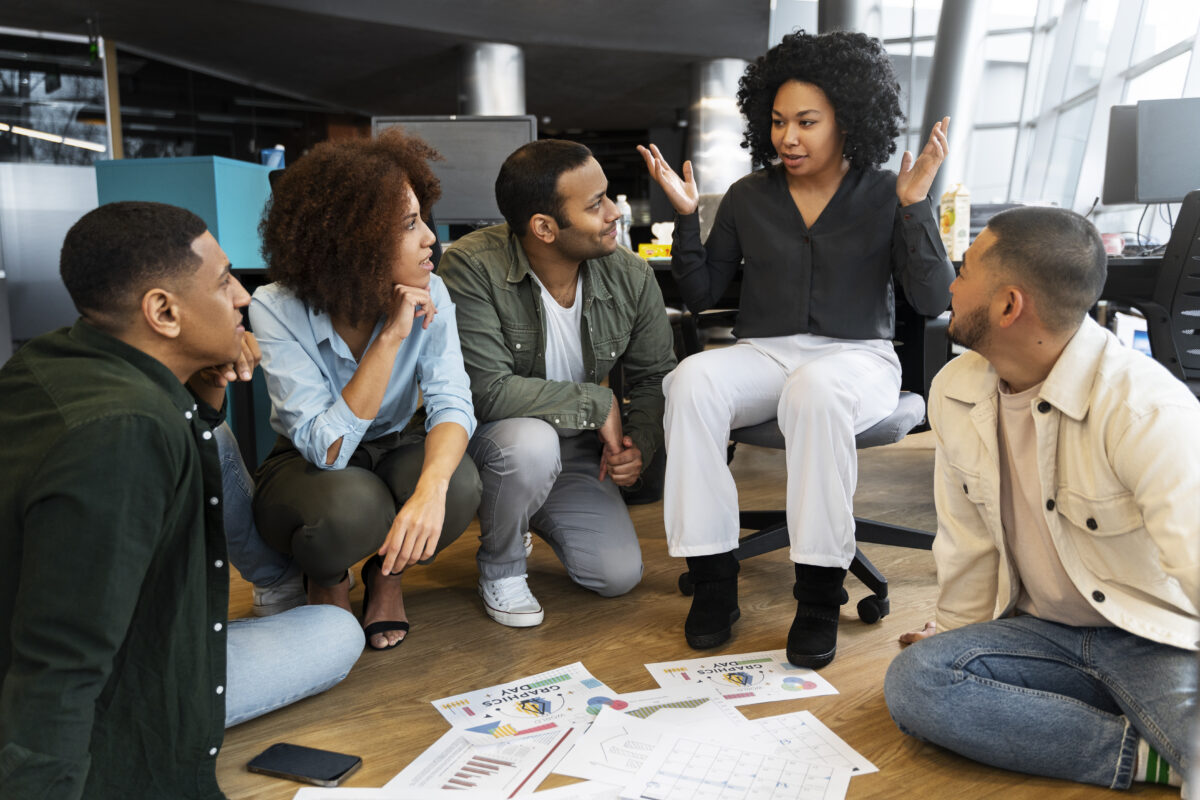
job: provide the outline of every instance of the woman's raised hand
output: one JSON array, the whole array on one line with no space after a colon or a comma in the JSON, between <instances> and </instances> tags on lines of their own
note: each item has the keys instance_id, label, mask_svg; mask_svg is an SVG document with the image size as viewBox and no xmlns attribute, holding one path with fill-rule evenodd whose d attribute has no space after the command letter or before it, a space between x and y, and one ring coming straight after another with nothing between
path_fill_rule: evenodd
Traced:
<instances>
[{"instance_id":1,"label":"woman's raised hand","mask_svg":"<svg viewBox=\"0 0 1200 800\"><path fill-rule=\"evenodd\" d=\"M924 200L927 196L937 172L948 153L947 133L950 117L947 116L934 125L927 143L915 161L910 151L904 151L897 179L896 192L901 205L906 206Z\"/></svg>"},{"instance_id":2,"label":"woman's raised hand","mask_svg":"<svg viewBox=\"0 0 1200 800\"><path fill-rule=\"evenodd\" d=\"M691 162L685 161L682 167L683 177L681 178L667 163L656 146L651 144L649 148L639 145L637 149L644 159L649 173L662 189L677 213L683 215L694 213L698 205L699 193L694 177Z\"/></svg>"}]
</instances>

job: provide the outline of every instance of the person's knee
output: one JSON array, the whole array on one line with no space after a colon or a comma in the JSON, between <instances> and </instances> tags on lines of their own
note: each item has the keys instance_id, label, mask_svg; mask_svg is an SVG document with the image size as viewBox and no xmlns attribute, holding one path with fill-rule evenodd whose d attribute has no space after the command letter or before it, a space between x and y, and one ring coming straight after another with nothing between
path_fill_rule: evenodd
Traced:
<instances>
[{"instance_id":1,"label":"person's knee","mask_svg":"<svg viewBox=\"0 0 1200 800\"><path fill-rule=\"evenodd\" d=\"M337 481L336 490L324 492L312 498L312 502L303 515L303 522L293 534L291 551L306 564L306 571L312 575L316 564L328 564L332 576L381 544L395 515L395 502L385 485L374 475L364 471L353 479Z\"/></svg>"},{"instance_id":2,"label":"person's knee","mask_svg":"<svg viewBox=\"0 0 1200 800\"><path fill-rule=\"evenodd\" d=\"M884 696L890 715L902 732L920 738L924 738L922 731L926 722L938 713L937 699L931 690L938 679L937 671L926 657L932 648L923 647L927 642L918 642L908 646L898 654L888 667L884 683Z\"/></svg>"},{"instance_id":3,"label":"person's knee","mask_svg":"<svg viewBox=\"0 0 1200 800\"><path fill-rule=\"evenodd\" d=\"M843 390L835 381L831 381L826 371L807 367L802 367L793 372L786 380L777 405L777 419L788 419L798 414L815 417L828 418L843 415L852 421L854 399L853 395Z\"/></svg>"},{"instance_id":4,"label":"person's knee","mask_svg":"<svg viewBox=\"0 0 1200 800\"><path fill-rule=\"evenodd\" d=\"M640 550L636 545L631 551L627 550L618 558L611 559L603 565L603 571L594 586L588 587L603 597L616 597L627 593L637 586L641 579L644 571Z\"/></svg>"},{"instance_id":5,"label":"person's knee","mask_svg":"<svg viewBox=\"0 0 1200 800\"><path fill-rule=\"evenodd\" d=\"M445 521L443 527L443 537L448 536L457 537L467 528L476 514L480 503L482 492L482 484L478 470L470 457L465 455L451 477L447 491L445 504L446 508Z\"/></svg>"},{"instance_id":6,"label":"person's knee","mask_svg":"<svg viewBox=\"0 0 1200 800\"><path fill-rule=\"evenodd\" d=\"M326 678L331 685L344 679L363 651L365 644L363 630L355 616L344 609L331 605L305 606L315 611L309 625L313 635L312 646L325 653Z\"/></svg>"},{"instance_id":7,"label":"person's knee","mask_svg":"<svg viewBox=\"0 0 1200 800\"><path fill-rule=\"evenodd\" d=\"M560 438L555 428L542 420L530 418L514 418L501 422L484 433L485 443L479 449L475 462L484 481L493 476L501 476L506 482L517 481L523 485L536 486L553 481L561 470Z\"/></svg>"},{"instance_id":8,"label":"person's knee","mask_svg":"<svg viewBox=\"0 0 1200 800\"><path fill-rule=\"evenodd\" d=\"M693 407L709 403L722 394L723 387L721 379L704 359L686 358L671 372L664 379L663 388L667 403L674 408Z\"/></svg>"}]
</instances>

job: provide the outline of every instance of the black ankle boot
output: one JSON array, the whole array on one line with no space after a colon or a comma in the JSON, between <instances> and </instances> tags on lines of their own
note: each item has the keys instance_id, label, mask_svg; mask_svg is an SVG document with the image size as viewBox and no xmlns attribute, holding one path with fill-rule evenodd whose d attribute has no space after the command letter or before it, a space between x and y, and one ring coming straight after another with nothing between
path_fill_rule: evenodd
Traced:
<instances>
[{"instance_id":1,"label":"black ankle boot","mask_svg":"<svg viewBox=\"0 0 1200 800\"><path fill-rule=\"evenodd\" d=\"M737 595L737 576L740 566L732 552L719 554L686 558L694 591L692 604L684 626L685 637L691 648L704 649L718 646L730 639L732 625L740 616Z\"/></svg>"},{"instance_id":2,"label":"black ankle boot","mask_svg":"<svg viewBox=\"0 0 1200 800\"><path fill-rule=\"evenodd\" d=\"M846 569L795 564L796 581L793 592L797 602L797 611L788 635L787 646L787 660L794 665L816 669L826 666L833 660L836 650L837 630L840 606L848 600L843 587Z\"/></svg>"}]
</instances>

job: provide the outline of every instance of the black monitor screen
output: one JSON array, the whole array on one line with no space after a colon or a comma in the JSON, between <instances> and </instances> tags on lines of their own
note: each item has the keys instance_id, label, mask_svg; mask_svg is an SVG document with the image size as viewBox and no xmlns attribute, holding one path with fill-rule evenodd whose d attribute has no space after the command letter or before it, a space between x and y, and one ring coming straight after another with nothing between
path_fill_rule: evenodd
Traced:
<instances>
[{"instance_id":1,"label":"black monitor screen","mask_svg":"<svg viewBox=\"0 0 1200 800\"><path fill-rule=\"evenodd\" d=\"M1200 149L1197 145L1197 133L1200 129L1200 98L1179 98L1181 99L1140 101L1137 105L1137 201L1141 203L1181 202L1190 191L1200 189Z\"/></svg>"},{"instance_id":2,"label":"black monitor screen","mask_svg":"<svg viewBox=\"0 0 1200 800\"><path fill-rule=\"evenodd\" d=\"M441 183L442 195L432 211L437 223L476 225L503 221L495 202L494 183L500 167L507 156L519 147L536 139L536 118L531 116L489 117L454 116L422 117L375 117L372 122L373 134L377 135L388 128L398 126L426 141L443 156L444 160L433 162L432 166Z\"/></svg>"}]
</instances>

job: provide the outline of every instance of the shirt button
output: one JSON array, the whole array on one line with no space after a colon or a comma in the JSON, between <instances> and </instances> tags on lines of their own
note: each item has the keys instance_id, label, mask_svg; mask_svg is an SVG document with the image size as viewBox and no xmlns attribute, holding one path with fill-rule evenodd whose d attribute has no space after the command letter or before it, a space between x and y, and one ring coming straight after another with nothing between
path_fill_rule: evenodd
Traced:
<instances>
[{"instance_id":1,"label":"shirt button","mask_svg":"<svg viewBox=\"0 0 1200 800\"><path fill-rule=\"evenodd\" d=\"M186 411L184 415L186 419L191 420L193 415L191 411Z\"/></svg>"},{"instance_id":2,"label":"shirt button","mask_svg":"<svg viewBox=\"0 0 1200 800\"><path fill-rule=\"evenodd\" d=\"M222 685L218 685L215 690L216 694L218 695L222 695L224 691L224 686Z\"/></svg>"},{"instance_id":3,"label":"shirt button","mask_svg":"<svg viewBox=\"0 0 1200 800\"><path fill-rule=\"evenodd\" d=\"M219 622L215 623L213 627L214 631L219 632L223 629L223 624Z\"/></svg>"},{"instance_id":4,"label":"shirt button","mask_svg":"<svg viewBox=\"0 0 1200 800\"><path fill-rule=\"evenodd\" d=\"M214 561L214 567L219 569L220 568L224 566L224 564L223 560L219 559L218 559Z\"/></svg>"},{"instance_id":5,"label":"shirt button","mask_svg":"<svg viewBox=\"0 0 1200 800\"><path fill-rule=\"evenodd\" d=\"M906 213L903 215L903 219L907 221L907 220L911 220L911 214Z\"/></svg>"},{"instance_id":6,"label":"shirt button","mask_svg":"<svg viewBox=\"0 0 1200 800\"><path fill-rule=\"evenodd\" d=\"M910 247L910 253L915 253L916 248L914 247Z\"/></svg>"},{"instance_id":7,"label":"shirt button","mask_svg":"<svg viewBox=\"0 0 1200 800\"><path fill-rule=\"evenodd\" d=\"M209 498L209 504L213 506L215 506L219 504L219 499L214 496Z\"/></svg>"},{"instance_id":8,"label":"shirt button","mask_svg":"<svg viewBox=\"0 0 1200 800\"><path fill-rule=\"evenodd\" d=\"M212 756L216 756L218 751L218 747L212 747L209 751L209 755Z\"/></svg>"},{"instance_id":9,"label":"shirt button","mask_svg":"<svg viewBox=\"0 0 1200 800\"><path fill-rule=\"evenodd\" d=\"M515 349L520 350L522 346L520 343L516 343L515 345Z\"/></svg>"},{"instance_id":10,"label":"shirt button","mask_svg":"<svg viewBox=\"0 0 1200 800\"><path fill-rule=\"evenodd\" d=\"M810 244L811 240L809 236L804 236L803 240L805 244Z\"/></svg>"},{"instance_id":11,"label":"shirt button","mask_svg":"<svg viewBox=\"0 0 1200 800\"><path fill-rule=\"evenodd\" d=\"M560 420L559 418L555 418L554 422L556 423L554 424L560 424Z\"/></svg>"},{"instance_id":12,"label":"shirt button","mask_svg":"<svg viewBox=\"0 0 1200 800\"><path fill-rule=\"evenodd\" d=\"M967 484L963 483L962 487L965 494L969 494L969 490Z\"/></svg>"},{"instance_id":13,"label":"shirt button","mask_svg":"<svg viewBox=\"0 0 1200 800\"><path fill-rule=\"evenodd\" d=\"M1105 601L1105 596L1103 592L1097 590L1092 592L1093 599L1097 602L1101 602Z\"/></svg>"},{"instance_id":14,"label":"shirt button","mask_svg":"<svg viewBox=\"0 0 1200 800\"><path fill-rule=\"evenodd\" d=\"M208 440L212 438L212 433L209 431L205 431L202 433L202 437L204 440Z\"/></svg>"},{"instance_id":15,"label":"shirt button","mask_svg":"<svg viewBox=\"0 0 1200 800\"><path fill-rule=\"evenodd\" d=\"M614 357L616 356L615 351L611 351L610 353L610 357Z\"/></svg>"},{"instance_id":16,"label":"shirt button","mask_svg":"<svg viewBox=\"0 0 1200 800\"><path fill-rule=\"evenodd\" d=\"M1038 404L1037 408L1039 412L1043 413L1047 413L1051 410L1051 406L1048 402L1043 400Z\"/></svg>"},{"instance_id":17,"label":"shirt button","mask_svg":"<svg viewBox=\"0 0 1200 800\"><path fill-rule=\"evenodd\" d=\"M1089 530L1097 530L1098 526L1097 521L1093 518L1088 518L1086 521L1086 525Z\"/></svg>"},{"instance_id":18,"label":"shirt button","mask_svg":"<svg viewBox=\"0 0 1200 800\"><path fill-rule=\"evenodd\" d=\"M1046 506L1047 510L1053 511L1055 507L1055 501L1052 499L1048 499L1046 502Z\"/></svg>"}]
</instances>

